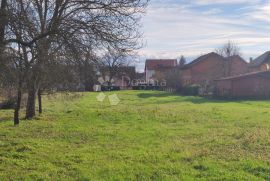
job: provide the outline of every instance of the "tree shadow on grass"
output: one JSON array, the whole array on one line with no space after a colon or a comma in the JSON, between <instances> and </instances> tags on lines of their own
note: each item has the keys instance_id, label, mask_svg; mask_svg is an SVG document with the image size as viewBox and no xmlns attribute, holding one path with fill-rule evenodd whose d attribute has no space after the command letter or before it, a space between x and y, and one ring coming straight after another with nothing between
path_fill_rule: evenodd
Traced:
<instances>
[{"instance_id":1,"label":"tree shadow on grass","mask_svg":"<svg viewBox=\"0 0 270 181\"><path fill-rule=\"evenodd\" d=\"M228 103L241 103L257 101L270 101L270 99L249 98L237 99L226 99L208 98L196 96L188 96L182 95L178 93L174 93L162 92L154 91L156 92L152 92L142 93L138 94L138 97L144 99L153 98L157 98L155 101L155 103L162 104L180 102L189 102L195 104L217 103L223 103L221 104Z\"/></svg>"},{"instance_id":2,"label":"tree shadow on grass","mask_svg":"<svg viewBox=\"0 0 270 181\"><path fill-rule=\"evenodd\" d=\"M195 96L184 96L178 93L159 92L149 92L147 93L142 93L138 94L138 97L144 99L150 99L157 98L155 102L161 104L177 102L190 102L195 104L212 103L225 103L230 101L214 99L206 98Z\"/></svg>"}]
</instances>

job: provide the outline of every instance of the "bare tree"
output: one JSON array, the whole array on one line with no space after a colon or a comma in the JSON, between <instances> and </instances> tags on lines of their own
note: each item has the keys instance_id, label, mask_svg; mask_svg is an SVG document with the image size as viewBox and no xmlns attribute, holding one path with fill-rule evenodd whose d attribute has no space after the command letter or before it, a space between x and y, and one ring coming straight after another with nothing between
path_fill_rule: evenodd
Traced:
<instances>
[{"instance_id":1,"label":"bare tree","mask_svg":"<svg viewBox=\"0 0 270 181\"><path fill-rule=\"evenodd\" d=\"M85 48L83 52L80 57L80 59L76 61L76 69L79 75L80 81L81 82L83 83L85 91L92 91L93 89L93 87L97 80L97 70L99 58L91 49L92 48Z\"/></svg>"},{"instance_id":2,"label":"bare tree","mask_svg":"<svg viewBox=\"0 0 270 181\"><path fill-rule=\"evenodd\" d=\"M120 50L108 48L108 50L106 54L102 57L99 68L104 80L106 80L108 84L108 86L111 86L113 78L116 76L121 74L121 68L129 65L133 56L134 56L132 51L122 50ZM105 77L109 77L107 81Z\"/></svg>"},{"instance_id":3,"label":"bare tree","mask_svg":"<svg viewBox=\"0 0 270 181\"><path fill-rule=\"evenodd\" d=\"M181 87L182 89L181 74L181 67L177 67L173 69L167 72L166 71L165 78L166 82L166 86L170 88L177 90L175 91L180 91Z\"/></svg>"},{"instance_id":4,"label":"bare tree","mask_svg":"<svg viewBox=\"0 0 270 181\"><path fill-rule=\"evenodd\" d=\"M222 47L217 49L216 52L217 53L225 58L226 61L224 63L224 76L230 76L231 73L232 61L233 56L241 56L240 50L239 46L235 43L231 41L228 41L227 43L222 46Z\"/></svg>"},{"instance_id":5,"label":"bare tree","mask_svg":"<svg viewBox=\"0 0 270 181\"><path fill-rule=\"evenodd\" d=\"M229 40L228 42L221 47L217 49L216 48L216 53L217 53L222 56L226 58L236 55L240 55L239 56L241 55L239 46L235 43Z\"/></svg>"},{"instance_id":6,"label":"bare tree","mask_svg":"<svg viewBox=\"0 0 270 181\"><path fill-rule=\"evenodd\" d=\"M1 83L2 81L4 88L10 87L13 89L9 91L13 94L8 98L13 100L15 105L14 106L14 125L18 125L19 123L19 115L23 90L24 84L24 79L26 75L27 71L26 72L27 69L25 65L26 59L27 58L28 59L27 53L24 48L18 45L18 49L16 49L10 48L5 50L5 61L3 69L0 76L2 78ZM15 91L12 91L14 89L16 90L16 94L15 96Z\"/></svg>"},{"instance_id":7,"label":"bare tree","mask_svg":"<svg viewBox=\"0 0 270 181\"><path fill-rule=\"evenodd\" d=\"M3 40L4 45L12 47L24 47L25 51L28 55L28 60L24 63L28 71L25 79L28 96L26 111L26 118L31 119L35 114L35 101L37 93L43 81L42 78L46 73L46 68L48 60L54 60L54 55L59 53L65 56L64 52L75 51L79 47L76 45L88 45L95 41L96 50L100 47L111 47L124 50L127 49L134 49L138 47L139 39L141 35L138 28L140 27L139 20L149 0L139 0L103 1L99 0L89 1L65 0L9 0L5 6L8 13L7 29L7 33Z\"/></svg>"}]
</instances>

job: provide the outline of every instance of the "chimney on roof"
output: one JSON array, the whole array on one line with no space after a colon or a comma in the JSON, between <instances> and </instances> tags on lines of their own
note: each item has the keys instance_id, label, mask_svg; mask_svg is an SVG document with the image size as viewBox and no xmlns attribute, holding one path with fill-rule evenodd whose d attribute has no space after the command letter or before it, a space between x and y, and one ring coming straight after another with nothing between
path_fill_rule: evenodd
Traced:
<instances>
[{"instance_id":1,"label":"chimney on roof","mask_svg":"<svg viewBox=\"0 0 270 181\"><path fill-rule=\"evenodd\" d=\"M250 63L253 62L253 57L250 57Z\"/></svg>"}]
</instances>

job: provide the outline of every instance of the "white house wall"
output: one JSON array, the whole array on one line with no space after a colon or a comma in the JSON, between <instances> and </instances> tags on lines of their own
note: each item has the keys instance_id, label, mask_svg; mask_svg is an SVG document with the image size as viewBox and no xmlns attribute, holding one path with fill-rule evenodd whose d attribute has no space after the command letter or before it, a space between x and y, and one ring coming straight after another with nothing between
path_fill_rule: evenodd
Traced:
<instances>
[{"instance_id":1,"label":"white house wall","mask_svg":"<svg viewBox=\"0 0 270 181\"><path fill-rule=\"evenodd\" d=\"M155 70L146 70L146 80L147 82L154 76L155 72Z\"/></svg>"}]
</instances>

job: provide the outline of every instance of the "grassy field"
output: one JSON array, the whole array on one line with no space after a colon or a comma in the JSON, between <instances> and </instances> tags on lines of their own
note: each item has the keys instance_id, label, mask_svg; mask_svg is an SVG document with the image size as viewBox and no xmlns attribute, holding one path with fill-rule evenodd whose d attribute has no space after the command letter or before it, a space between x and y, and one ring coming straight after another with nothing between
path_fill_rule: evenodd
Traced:
<instances>
[{"instance_id":1,"label":"grassy field","mask_svg":"<svg viewBox=\"0 0 270 181\"><path fill-rule=\"evenodd\" d=\"M167 93L150 91L122 91L117 93L121 101L118 106L110 106L108 99L101 103L96 100L97 93L73 94L61 94L45 97L44 114L35 120L29 121L22 121L19 127L14 127L11 120L12 110L0 110L0 180L128 180L261 180L270 180L270 101L244 101L230 102L210 100L197 97L184 97Z\"/></svg>"}]
</instances>

